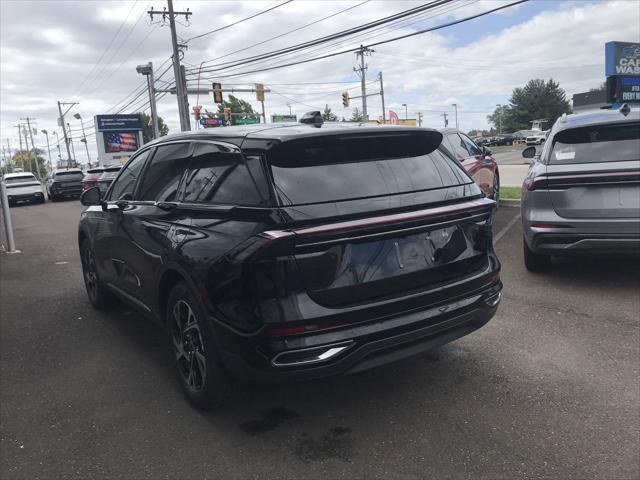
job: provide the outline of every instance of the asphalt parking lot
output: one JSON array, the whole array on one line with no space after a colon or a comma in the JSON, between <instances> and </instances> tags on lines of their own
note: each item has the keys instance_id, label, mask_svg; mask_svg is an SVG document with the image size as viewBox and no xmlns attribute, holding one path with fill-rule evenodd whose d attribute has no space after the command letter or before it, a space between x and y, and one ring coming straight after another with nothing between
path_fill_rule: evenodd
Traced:
<instances>
[{"instance_id":1,"label":"asphalt parking lot","mask_svg":"<svg viewBox=\"0 0 640 480\"><path fill-rule=\"evenodd\" d=\"M122 305L107 312L94 311L86 298L77 251L76 228L81 206L77 201L13 207L12 215L19 254L0 256L0 478L5 479L67 478L401 478L576 478L636 479L640 477L640 271L637 259L571 259L558 262L548 274L529 274L522 265L521 231L516 208L500 208L495 219L496 250L503 265L504 297L496 317L481 330L437 350L359 374L295 385L242 385L228 408L207 414L192 409L182 397L162 331Z\"/></svg>"}]
</instances>

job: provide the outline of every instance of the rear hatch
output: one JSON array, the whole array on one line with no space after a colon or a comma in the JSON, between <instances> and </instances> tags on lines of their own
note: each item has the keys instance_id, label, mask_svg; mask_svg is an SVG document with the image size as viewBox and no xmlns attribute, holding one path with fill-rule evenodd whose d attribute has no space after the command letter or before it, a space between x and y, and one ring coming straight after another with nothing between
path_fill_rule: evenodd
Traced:
<instances>
[{"instance_id":1,"label":"rear hatch","mask_svg":"<svg viewBox=\"0 0 640 480\"><path fill-rule=\"evenodd\" d=\"M555 135L547 168L547 185L555 212L560 216L570 218L636 218L640 216L640 123L628 123L624 124L598 125L564 130Z\"/></svg>"},{"instance_id":2,"label":"rear hatch","mask_svg":"<svg viewBox=\"0 0 640 480\"><path fill-rule=\"evenodd\" d=\"M55 173L54 182L64 187L78 186L82 183L83 175L81 171L61 171Z\"/></svg>"},{"instance_id":3,"label":"rear hatch","mask_svg":"<svg viewBox=\"0 0 640 480\"><path fill-rule=\"evenodd\" d=\"M292 243L293 254L308 295L315 302L326 307L345 306L433 289L487 271L491 246L491 214L493 202L484 198L464 169L438 149L442 136L436 131L405 132L391 134L355 135L298 140L284 143L270 152L269 161L276 191L287 228L267 234L274 237L287 236Z\"/></svg>"}]
</instances>

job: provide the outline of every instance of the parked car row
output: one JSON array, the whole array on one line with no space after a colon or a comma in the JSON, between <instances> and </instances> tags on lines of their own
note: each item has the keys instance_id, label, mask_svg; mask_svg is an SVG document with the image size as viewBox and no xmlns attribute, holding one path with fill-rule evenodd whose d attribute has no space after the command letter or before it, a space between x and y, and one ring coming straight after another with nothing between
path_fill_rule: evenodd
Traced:
<instances>
[{"instance_id":1,"label":"parked car row","mask_svg":"<svg viewBox=\"0 0 640 480\"><path fill-rule=\"evenodd\" d=\"M88 169L85 175L80 168L71 168L49 172L44 187L32 172L7 173L3 176L3 180L6 184L8 199L11 206L22 202L45 203L45 197L54 202L64 199L80 197L81 193L94 186L98 186L104 194L120 169L120 165L110 167L100 167Z\"/></svg>"}]
</instances>

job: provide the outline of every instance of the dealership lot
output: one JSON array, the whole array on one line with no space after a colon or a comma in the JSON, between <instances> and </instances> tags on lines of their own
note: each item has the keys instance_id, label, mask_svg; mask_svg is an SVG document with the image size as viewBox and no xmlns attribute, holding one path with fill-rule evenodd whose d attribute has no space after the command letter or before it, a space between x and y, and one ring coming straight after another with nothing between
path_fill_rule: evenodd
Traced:
<instances>
[{"instance_id":1,"label":"dealership lot","mask_svg":"<svg viewBox=\"0 0 640 480\"><path fill-rule=\"evenodd\" d=\"M639 478L640 388L640 271L637 259L564 259L550 272L536 276L523 269L519 209L501 207L495 219L496 250L503 265L504 298L495 318L478 332L432 352L352 376L294 385L242 385L228 408L207 414L192 409L181 396L162 331L122 305L107 312L95 312L86 298L77 251L77 222L81 207L77 201L15 207L12 212L17 246L23 253L0 256L0 412L1 416L0 461L2 478L102 477L139 478L267 478L290 477L323 478L486 478L537 477L568 478Z\"/></svg>"}]
</instances>

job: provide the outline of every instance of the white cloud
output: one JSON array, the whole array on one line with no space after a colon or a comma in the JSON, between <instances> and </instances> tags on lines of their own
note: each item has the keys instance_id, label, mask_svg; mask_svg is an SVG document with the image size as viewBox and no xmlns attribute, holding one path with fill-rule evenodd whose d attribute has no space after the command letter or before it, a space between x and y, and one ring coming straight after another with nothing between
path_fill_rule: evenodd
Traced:
<instances>
[{"instance_id":1,"label":"white cloud","mask_svg":"<svg viewBox=\"0 0 640 480\"><path fill-rule=\"evenodd\" d=\"M555 78L570 95L599 85L604 79L604 42L611 40L640 41L640 13L635 1L554 4L534 17L500 31L484 31L468 44L460 47L447 29L376 47L373 55L367 58L369 79L383 71L387 106L404 113L403 103L408 103L410 117L422 110L427 125L441 126L441 111L453 112L452 103L458 103L461 129L486 126L486 116L497 103L505 103L514 87L521 86L532 78ZM119 2L98 9L93 2L23 2L0 2L0 77L0 135L18 145L14 124L27 114L38 119L38 128L56 129L57 100L80 101L76 109L87 119L115 105L145 81L135 70L135 65L152 60L157 69L171 54L169 28L152 26L144 19L136 25L120 52L103 69L103 65L147 8L143 3ZM295 114L328 104L339 117L350 117L351 109L342 108L340 91L354 87L351 94L358 95L357 78L352 69L356 60L354 53L316 62L226 80L222 83L263 82L275 91L266 98L267 114L288 112L288 100L275 92L302 103L291 102ZM359 3L355 1L297 1L193 43L184 56L188 67L264 40ZM214 62L218 63L254 55L326 35L419 5L414 2L372 1L350 11L265 44ZM178 25L179 36L185 39L255 13L275 3L271 2L176 2L176 9L192 9L191 26ZM418 18L395 26L375 29L349 41L335 42L333 52L388 38L493 8L499 4L492 0L483 0L453 11L425 12ZM159 111L173 131L179 129L175 96L168 95L159 101ZM277 62L293 61L329 51L324 47L314 47L310 53L294 53ZM101 64L93 68L130 10L126 23ZM380 97L369 97L370 117L380 115ZM353 81L353 84L299 85L274 85L287 83L341 81ZM500 13L501 19L522 16L512 8ZM215 108L210 99L199 99L209 109ZM257 105L253 95L238 95ZM202 85L211 81L210 73L202 76ZM233 70L237 72L255 69L252 65ZM79 86L91 71L91 78L79 90ZM171 80L171 69L161 80ZM473 23L468 23L469 32L475 28ZM72 119L75 129L80 124Z\"/></svg>"}]
</instances>

